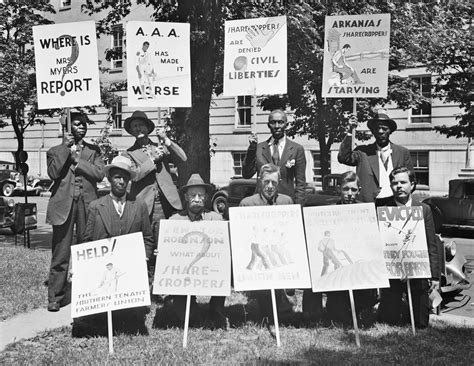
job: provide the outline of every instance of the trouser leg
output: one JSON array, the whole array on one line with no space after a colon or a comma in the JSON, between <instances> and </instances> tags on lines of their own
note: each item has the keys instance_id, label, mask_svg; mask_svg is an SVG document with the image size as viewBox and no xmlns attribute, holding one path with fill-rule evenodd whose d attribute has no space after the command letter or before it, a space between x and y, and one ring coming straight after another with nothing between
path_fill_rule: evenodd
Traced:
<instances>
[{"instance_id":1,"label":"trouser leg","mask_svg":"<svg viewBox=\"0 0 474 366\"><path fill-rule=\"evenodd\" d=\"M429 285L427 279L412 279L410 284L411 288L415 326L418 328L426 328L429 323L430 304L429 297Z\"/></svg>"},{"instance_id":2,"label":"trouser leg","mask_svg":"<svg viewBox=\"0 0 474 366\"><path fill-rule=\"evenodd\" d=\"M381 296L377 319L378 321L394 325L398 324L400 322L401 316L402 301L403 285L401 281L397 279L390 279L390 288L381 288Z\"/></svg>"},{"instance_id":3,"label":"trouser leg","mask_svg":"<svg viewBox=\"0 0 474 366\"><path fill-rule=\"evenodd\" d=\"M64 298L67 282L67 277L71 252L70 248L73 236L73 230L76 217L75 203L73 202L69 215L65 223L61 225L53 225L52 252L51 264L48 281L48 300L50 303L55 302L61 302Z\"/></svg>"},{"instance_id":4,"label":"trouser leg","mask_svg":"<svg viewBox=\"0 0 474 366\"><path fill-rule=\"evenodd\" d=\"M311 289L304 289L303 294L302 307L304 312L311 314L321 315L322 311L322 293L320 292L314 292L313 293Z\"/></svg>"}]
</instances>

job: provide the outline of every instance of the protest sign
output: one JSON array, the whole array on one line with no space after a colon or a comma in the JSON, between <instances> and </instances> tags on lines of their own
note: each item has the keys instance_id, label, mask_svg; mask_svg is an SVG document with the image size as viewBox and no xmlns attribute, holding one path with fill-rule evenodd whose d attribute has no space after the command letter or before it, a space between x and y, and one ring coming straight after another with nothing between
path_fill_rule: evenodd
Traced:
<instances>
[{"instance_id":1,"label":"protest sign","mask_svg":"<svg viewBox=\"0 0 474 366\"><path fill-rule=\"evenodd\" d=\"M99 74L96 33L94 21L81 22L34 26L33 31L38 104L40 109L84 106L101 104Z\"/></svg>"},{"instance_id":2,"label":"protest sign","mask_svg":"<svg viewBox=\"0 0 474 366\"><path fill-rule=\"evenodd\" d=\"M71 253L73 273L72 290L71 313L73 318L98 313L115 310L150 305L149 286L143 237L140 232L124 235L71 246Z\"/></svg>"},{"instance_id":3,"label":"protest sign","mask_svg":"<svg viewBox=\"0 0 474 366\"><path fill-rule=\"evenodd\" d=\"M421 206L416 206L410 207L401 206L397 207L378 207L377 210L380 232L384 245L384 256L387 268L390 278L400 279L401 278L431 278L431 274L429 258L423 214L423 210Z\"/></svg>"},{"instance_id":4,"label":"protest sign","mask_svg":"<svg viewBox=\"0 0 474 366\"><path fill-rule=\"evenodd\" d=\"M364 15L352 15L326 16L325 23L325 34L322 89L322 96L339 98L352 97L387 97L390 28L390 14L366 14Z\"/></svg>"},{"instance_id":5,"label":"protest sign","mask_svg":"<svg viewBox=\"0 0 474 366\"><path fill-rule=\"evenodd\" d=\"M126 27L127 72L128 94L128 105L136 107L191 107L191 77L190 54L190 25L186 23L160 22L128 21Z\"/></svg>"},{"instance_id":6,"label":"protest sign","mask_svg":"<svg viewBox=\"0 0 474 366\"><path fill-rule=\"evenodd\" d=\"M224 74L224 89L223 94L227 96L273 94L285 94L287 90L287 35L286 16L233 20L225 21Z\"/></svg>"},{"instance_id":7,"label":"protest sign","mask_svg":"<svg viewBox=\"0 0 474 366\"><path fill-rule=\"evenodd\" d=\"M268 289L303 288L310 287L310 278L301 211L300 205L283 205L277 206L238 207L229 208L234 287L236 291Z\"/></svg>"},{"instance_id":8,"label":"protest sign","mask_svg":"<svg viewBox=\"0 0 474 366\"><path fill-rule=\"evenodd\" d=\"M228 225L227 221L211 221L161 220L160 225L158 244L158 253L156 263L153 290L153 294L190 295L213 296L230 296L230 268L231 264Z\"/></svg>"},{"instance_id":9,"label":"protest sign","mask_svg":"<svg viewBox=\"0 0 474 366\"><path fill-rule=\"evenodd\" d=\"M331 291L351 289L361 289L385 287L389 287L388 274L385 265L382 242L378 228L375 207L373 203L338 205L314 207L307 207L303 208L306 236L311 273L312 289L316 292Z\"/></svg>"}]
</instances>

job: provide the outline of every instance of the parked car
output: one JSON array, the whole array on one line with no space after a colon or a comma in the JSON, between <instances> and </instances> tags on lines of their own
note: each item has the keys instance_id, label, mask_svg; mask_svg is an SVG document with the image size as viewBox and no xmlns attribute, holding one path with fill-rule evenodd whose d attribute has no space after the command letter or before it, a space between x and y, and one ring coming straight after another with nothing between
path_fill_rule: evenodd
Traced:
<instances>
[{"instance_id":1,"label":"parked car","mask_svg":"<svg viewBox=\"0 0 474 366\"><path fill-rule=\"evenodd\" d=\"M474 179L454 179L449 182L449 192L447 196L439 197L430 197L422 201L430 206L434 217L435 227L437 233L446 233L450 231L454 231L461 236L473 237L474 233Z\"/></svg>"},{"instance_id":2,"label":"parked car","mask_svg":"<svg viewBox=\"0 0 474 366\"><path fill-rule=\"evenodd\" d=\"M37 176L29 175L27 178L27 182L26 191L30 194L32 193L38 196L43 192L47 192L51 186L52 186L53 182L50 178L46 178ZM24 180L23 175L18 173L15 177L16 184L14 192L20 195L24 195L25 188L24 185Z\"/></svg>"},{"instance_id":3,"label":"parked car","mask_svg":"<svg viewBox=\"0 0 474 366\"><path fill-rule=\"evenodd\" d=\"M248 179L240 178L232 178L228 185L217 190L213 195L211 201L212 209L217 212L222 213L224 217L228 217L228 208L238 206L243 198L250 196L255 193L257 185L257 179L255 178ZM311 184L307 184L305 189L306 197L305 206L311 206L326 205L334 203L339 199L340 191L340 180L341 174L330 174L324 177L321 191L316 190Z\"/></svg>"},{"instance_id":4,"label":"parked car","mask_svg":"<svg viewBox=\"0 0 474 366\"><path fill-rule=\"evenodd\" d=\"M0 195L5 197L9 197L13 195L16 185L16 177L18 173L15 169L15 163L10 162L6 161L0 161Z\"/></svg>"},{"instance_id":5,"label":"parked car","mask_svg":"<svg viewBox=\"0 0 474 366\"><path fill-rule=\"evenodd\" d=\"M0 196L0 228L10 228L13 233L16 233L17 231L15 227L15 203L13 199L6 197Z\"/></svg>"}]
</instances>

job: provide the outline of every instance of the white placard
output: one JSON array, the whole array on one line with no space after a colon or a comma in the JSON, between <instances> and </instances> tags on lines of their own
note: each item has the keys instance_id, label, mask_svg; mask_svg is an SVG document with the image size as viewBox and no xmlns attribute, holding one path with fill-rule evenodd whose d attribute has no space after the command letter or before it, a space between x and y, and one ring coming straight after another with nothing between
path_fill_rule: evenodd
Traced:
<instances>
[{"instance_id":1,"label":"white placard","mask_svg":"<svg viewBox=\"0 0 474 366\"><path fill-rule=\"evenodd\" d=\"M126 28L128 105L135 107L191 107L191 77L190 54L190 23L157 22L127 21Z\"/></svg>"},{"instance_id":2,"label":"white placard","mask_svg":"<svg viewBox=\"0 0 474 366\"><path fill-rule=\"evenodd\" d=\"M101 103L97 45L95 23L93 21L34 26L33 29L38 103L39 109L74 107L102 104Z\"/></svg>"},{"instance_id":3,"label":"white placard","mask_svg":"<svg viewBox=\"0 0 474 366\"><path fill-rule=\"evenodd\" d=\"M287 36L286 15L276 17L225 21L224 88L223 94L228 96L274 94L285 94L287 90Z\"/></svg>"}]
</instances>

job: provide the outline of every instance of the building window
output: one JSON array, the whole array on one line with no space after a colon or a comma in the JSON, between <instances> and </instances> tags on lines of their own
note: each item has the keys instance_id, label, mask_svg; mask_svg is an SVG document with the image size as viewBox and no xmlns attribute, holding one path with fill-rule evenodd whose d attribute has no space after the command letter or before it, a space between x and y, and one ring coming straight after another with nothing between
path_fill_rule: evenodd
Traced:
<instances>
[{"instance_id":1,"label":"building window","mask_svg":"<svg viewBox=\"0 0 474 366\"><path fill-rule=\"evenodd\" d=\"M234 176L242 177L242 170L244 159L245 161L246 152L234 152L232 153L233 159L233 164Z\"/></svg>"},{"instance_id":2,"label":"building window","mask_svg":"<svg viewBox=\"0 0 474 366\"><path fill-rule=\"evenodd\" d=\"M60 0L60 6L61 10L63 8L70 8L71 6L71 0Z\"/></svg>"},{"instance_id":3,"label":"building window","mask_svg":"<svg viewBox=\"0 0 474 366\"><path fill-rule=\"evenodd\" d=\"M312 152L313 162L313 182L316 182L318 186L322 186L322 178L321 165L320 152L318 151L314 151Z\"/></svg>"},{"instance_id":4,"label":"building window","mask_svg":"<svg viewBox=\"0 0 474 366\"><path fill-rule=\"evenodd\" d=\"M112 35L112 48L114 52L114 55L111 61L111 68L114 69L123 68L123 29L122 25L118 25L113 28Z\"/></svg>"},{"instance_id":5,"label":"building window","mask_svg":"<svg viewBox=\"0 0 474 366\"><path fill-rule=\"evenodd\" d=\"M431 123L431 91L432 87L431 82L431 76L419 76L410 78L417 84L419 92L422 96L429 100L423 102L416 108L412 108L411 113L411 123Z\"/></svg>"},{"instance_id":6,"label":"building window","mask_svg":"<svg viewBox=\"0 0 474 366\"><path fill-rule=\"evenodd\" d=\"M116 129L122 129L122 97L119 97L118 101L112 106L112 110L113 128Z\"/></svg>"},{"instance_id":7,"label":"building window","mask_svg":"<svg viewBox=\"0 0 474 366\"><path fill-rule=\"evenodd\" d=\"M412 161L414 165L414 169L416 176L417 184L429 186L429 151L411 151L410 153Z\"/></svg>"},{"instance_id":8,"label":"building window","mask_svg":"<svg viewBox=\"0 0 474 366\"><path fill-rule=\"evenodd\" d=\"M252 108L252 96L238 96L236 104L236 128L245 128L251 126Z\"/></svg>"}]
</instances>

